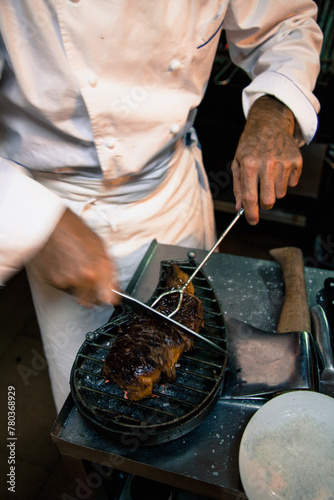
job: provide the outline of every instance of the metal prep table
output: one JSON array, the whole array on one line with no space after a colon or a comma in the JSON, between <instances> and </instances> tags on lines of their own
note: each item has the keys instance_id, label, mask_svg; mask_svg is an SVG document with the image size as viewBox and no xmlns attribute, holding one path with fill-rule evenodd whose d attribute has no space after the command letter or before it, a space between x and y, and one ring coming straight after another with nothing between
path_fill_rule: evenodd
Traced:
<instances>
[{"instance_id":1,"label":"metal prep table","mask_svg":"<svg viewBox=\"0 0 334 500\"><path fill-rule=\"evenodd\" d=\"M138 438L129 438L122 444L114 442L87 423L81 416L70 394L53 427L51 434L73 478L79 485L87 482L85 461L151 479L202 495L218 499L246 498L241 485L238 468L238 454L240 441L244 430L251 417L265 402L261 399L225 399L221 397L208 417L194 430L182 437L166 443L148 447L142 446ZM284 286L280 267L276 262L217 253L211 256L204 269L222 304L225 317L235 317L265 331L275 331L283 300ZM153 242L128 288L128 292L144 301L150 298L158 281L161 260L186 258L190 249ZM313 268L305 268L309 306L324 302L322 291L325 278L334 276L334 272ZM97 498L94 493L94 486L88 477L88 484L92 486L92 496L85 494L85 498ZM196 260L200 261L205 255L204 251L196 250Z\"/></svg>"}]
</instances>

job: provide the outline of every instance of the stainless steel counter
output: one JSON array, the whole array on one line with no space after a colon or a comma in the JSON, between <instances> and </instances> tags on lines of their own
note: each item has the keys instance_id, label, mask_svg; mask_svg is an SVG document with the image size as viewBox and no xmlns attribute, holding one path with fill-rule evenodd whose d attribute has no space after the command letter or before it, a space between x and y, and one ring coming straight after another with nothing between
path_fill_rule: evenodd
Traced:
<instances>
[{"instance_id":1,"label":"stainless steel counter","mask_svg":"<svg viewBox=\"0 0 334 500\"><path fill-rule=\"evenodd\" d=\"M245 428L252 415L264 402L260 399L237 400L221 398L205 421L198 427L185 436L167 443L149 447L141 446L145 441L145 436L142 438L126 436L122 443L115 443L85 422L80 415L69 397L55 423L52 433L52 437L67 462L74 467L76 476L84 475L83 469L80 465L82 460L86 460L159 481L217 499L246 498L243 492L238 470L238 455L240 439ZM218 253L212 255L204 269L214 288L222 304L225 317L235 317L263 330L274 332L282 304L284 288L280 267L275 262L241 257ZM145 301L150 297L158 281L161 260L186 258L189 249L153 243L149 251L130 284L129 291L137 297ZM323 302L322 288L326 277L334 276L334 272L310 268L305 268L309 306ZM197 250L197 261L201 260L205 253Z\"/></svg>"}]
</instances>

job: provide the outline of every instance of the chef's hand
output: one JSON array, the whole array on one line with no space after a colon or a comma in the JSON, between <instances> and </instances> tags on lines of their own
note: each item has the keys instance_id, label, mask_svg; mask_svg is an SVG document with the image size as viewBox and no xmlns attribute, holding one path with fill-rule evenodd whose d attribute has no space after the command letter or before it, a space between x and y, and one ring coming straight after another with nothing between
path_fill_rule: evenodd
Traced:
<instances>
[{"instance_id":1,"label":"chef's hand","mask_svg":"<svg viewBox=\"0 0 334 500\"><path fill-rule=\"evenodd\" d=\"M248 221L252 226L259 222L259 206L264 209L270 210L275 203L276 199L283 198L286 194L288 186L292 187L297 185L302 169L302 157L298 146L293 136L294 130L294 117L291 111L282 103L273 97L269 96L263 96L256 100L251 109L243 132L240 138L232 166L234 194L236 201L236 210L239 211L243 207Z\"/></svg>"},{"instance_id":2,"label":"chef's hand","mask_svg":"<svg viewBox=\"0 0 334 500\"><path fill-rule=\"evenodd\" d=\"M79 303L87 307L102 304L119 304L119 297L111 291L111 288L117 289L115 274L115 268L106 253L102 242L98 236L86 226L84 222L67 208L51 236L45 245L33 259L34 268L40 277L50 285L74 295Z\"/></svg>"}]
</instances>

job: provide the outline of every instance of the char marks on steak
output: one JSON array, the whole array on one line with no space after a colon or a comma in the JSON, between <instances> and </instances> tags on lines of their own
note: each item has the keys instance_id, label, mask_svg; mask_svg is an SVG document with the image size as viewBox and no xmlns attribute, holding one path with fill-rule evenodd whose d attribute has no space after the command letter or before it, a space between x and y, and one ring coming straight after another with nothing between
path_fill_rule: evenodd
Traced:
<instances>
[{"instance_id":1,"label":"char marks on steak","mask_svg":"<svg viewBox=\"0 0 334 500\"><path fill-rule=\"evenodd\" d=\"M192 340L180 329L169 324L162 319L134 313L127 322L121 325L119 334L113 343L110 351L106 358L102 371L105 377L112 380L127 393L127 397L132 400L138 401L152 394L154 384L158 383L162 376L171 381L175 380L175 365L182 353L190 350L193 345ZM194 289L191 283L187 288L180 309L174 318L181 323L197 332L203 327L204 323L203 309L201 301L194 295ZM165 269L162 278L163 288L170 289L179 288L187 281L188 277L177 265L173 264ZM179 294L172 294L162 298L158 305L159 310L167 314L173 310L177 305Z\"/></svg>"}]
</instances>

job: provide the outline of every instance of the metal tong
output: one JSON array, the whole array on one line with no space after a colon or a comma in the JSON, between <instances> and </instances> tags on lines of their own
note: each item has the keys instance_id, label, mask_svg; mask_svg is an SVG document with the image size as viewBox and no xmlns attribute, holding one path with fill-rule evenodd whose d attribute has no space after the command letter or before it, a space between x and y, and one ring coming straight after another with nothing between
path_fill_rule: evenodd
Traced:
<instances>
[{"instance_id":1,"label":"metal tong","mask_svg":"<svg viewBox=\"0 0 334 500\"><path fill-rule=\"evenodd\" d=\"M167 317L170 318L176 314L179 310L181 306L185 290L189 284L195 276L207 261L211 255L215 250L237 221L244 212L243 207L236 215L232 221L228 226L214 245L205 257L192 274L188 279L183 285L182 287L176 289L172 289L164 292L160 294L150 307L154 308L163 297L167 295L178 293L179 297L178 303L176 307Z\"/></svg>"}]
</instances>

